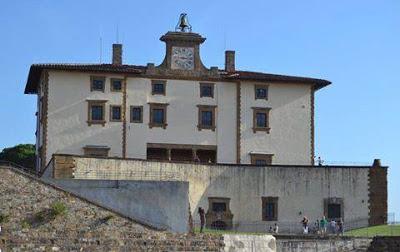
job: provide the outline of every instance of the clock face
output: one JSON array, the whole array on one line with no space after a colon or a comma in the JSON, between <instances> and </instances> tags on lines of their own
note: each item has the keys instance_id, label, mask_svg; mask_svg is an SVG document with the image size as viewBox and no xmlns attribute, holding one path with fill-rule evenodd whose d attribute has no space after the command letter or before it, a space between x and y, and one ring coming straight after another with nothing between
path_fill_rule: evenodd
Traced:
<instances>
[{"instance_id":1,"label":"clock face","mask_svg":"<svg viewBox=\"0 0 400 252\"><path fill-rule=\"evenodd\" d=\"M172 47L171 66L172 69L189 70L193 70L194 68L194 48L190 47Z\"/></svg>"}]
</instances>

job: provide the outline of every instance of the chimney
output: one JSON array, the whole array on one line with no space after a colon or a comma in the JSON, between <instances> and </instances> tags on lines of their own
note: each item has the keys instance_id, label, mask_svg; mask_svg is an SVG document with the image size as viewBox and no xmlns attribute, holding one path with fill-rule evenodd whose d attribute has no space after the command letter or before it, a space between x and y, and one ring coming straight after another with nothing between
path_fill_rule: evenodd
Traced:
<instances>
[{"instance_id":1,"label":"chimney","mask_svg":"<svg viewBox=\"0 0 400 252\"><path fill-rule=\"evenodd\" d=\"M121 65L122 63L122 44L113 44L112 46L113 50L112 55L112 64L115 65Z\"/></svg>"},{"instance_id":2,"label":"chimney","mask_svg":"<svg viewBox=\"0 0 400 252\"><path fill-rule=\"evenodd\" d=\"M230 72L235 72L235 51L232 51L228 50L226 51L225 52L225 71Z\"/></svg>"}]
</instances>

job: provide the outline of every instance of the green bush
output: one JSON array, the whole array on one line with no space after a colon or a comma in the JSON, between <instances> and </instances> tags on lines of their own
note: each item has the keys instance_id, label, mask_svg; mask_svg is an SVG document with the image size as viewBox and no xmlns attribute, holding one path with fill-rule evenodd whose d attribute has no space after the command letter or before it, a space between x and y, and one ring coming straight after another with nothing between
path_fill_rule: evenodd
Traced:
<instances>
[{"instance_id":1,"label":"green bush","mask_svg":"<svg viewBox=\"0 0 400 252\"><path fill-rule=\"evenodd\" d=\"M27 220L23 220L21 223L22 230L23 229L31 228L32 224L28 221Z\"/></svg>"},{"instance_id":2,"label":"green bush","mask_svg":"<svg viewBox=\"0 0 400 252\"><path fill-rule=\"evenodd\" d=\"M34 169L35 165L35 145L31 144L20 144L13 147L8 148L4 148L0 153L0 160L4 160L12 162L25 167L28 168Z\"/></svg>"},{"instance_id":3,"label":"green bush","mask_svg":"<svg viewBox=\"0 0 400 252\"><path fill-rule=\"evenodd\" d=\"M56 202L51 205L52 214L55 216L62 215L63 215L67 213L67 208L64 203L60 202Z\"/></svg>"},{"instance_id":4,"label":"green bush","mask_svg":"<svg viewBox=\"0 0 400 252\"><path fill-rule=\"evenodd\" d=\"M7 219L10 217L4 214L0 214L0 225L1 223L5 223L9 220Z\"/></svg>"}]
</instances>

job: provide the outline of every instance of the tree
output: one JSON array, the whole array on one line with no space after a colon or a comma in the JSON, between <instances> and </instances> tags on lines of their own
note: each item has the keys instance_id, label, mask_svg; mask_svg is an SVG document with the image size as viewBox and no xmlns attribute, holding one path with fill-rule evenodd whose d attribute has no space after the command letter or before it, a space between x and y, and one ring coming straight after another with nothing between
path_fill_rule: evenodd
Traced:
<instances>
[{"instance_id":1,"label":"tree","mask_svg":"<svg viewBox=\"0 0 400 252\"><path fill-rule=\"evenodd\" d=\"M35 145L31 144L20 144L13 147L8 148L4 148L0 154L0 160L3 160L10 161L17 164L25 167L28 168L34 169L35 165Z\"/></svg>"}]
</instances>

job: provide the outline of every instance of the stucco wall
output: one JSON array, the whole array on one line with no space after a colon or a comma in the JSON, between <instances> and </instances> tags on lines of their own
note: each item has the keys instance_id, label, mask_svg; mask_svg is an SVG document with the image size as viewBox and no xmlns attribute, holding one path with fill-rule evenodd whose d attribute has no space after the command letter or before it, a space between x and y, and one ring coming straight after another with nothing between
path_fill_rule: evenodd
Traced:
<instances>
[{"instance_id":1,"label":"stucco wall","mask_svg":"<svg viewBox=\"0 0 400 252\"><path fill-rule=\"evenodd\" d=\"M189 199L194 218L198 219L196 208L201 207L208 209L208 197L230 197L230 208L234 216L232 220L242 226L241 230L249 227L263 230L276 222L262 222L262 197L272 196L279 197L278 206L278 222L282 229L301 230L299 223L303 215L307 216L311 222L321 218L324 213L324 199L331 197L343 198L344 206L344 219L345 223L356 221L362 226L367 225L369 213L368 206L368 168L348 168L332 167L328 168L285 166L274 166L264 167L225 165L205 165L153 162L136 160L102 159L75 157L76 163L74 170L74 178L85 179L92 179L108 177L110 179L147 180L146 174L150 175L148 179L154 180L154 176L158 173L161 180L183 180L189 182ZM171 178L160 176L164 173L174 174Z\"/></svg>"},{"instance_id":2,"label":"stucco wall","mask_svg":"<svg viewBox=\"0 0 400 252\"><path fill-rule=\"evenodd\" d=\"M166 89L166 96L158 95L151 95L151 80L144 78L135 78L127 77L127 157L134 158L146 158L146 143L190 144L195 145L217 145L217 163L236 163L236 82L215 82L214 98L200 98L199 81L173 80L167 80ZM87 145L105 145L110 147L109 156L122 157L122 122L109 122L109 105L122 105L122 92L110 92L110 78L124 78L120 75L106 74L105 92L90 91L90 73L49 71L48 117L46 165L54 153L83 154L83 147ZM310 164L311 147L310 143L310 89L308 85L297 84L269 83L269 96L268 101L254 99L254 85L257 83L243 82L241 90L242 107L241 112L241 163L250 163L249 152L260 152L274 154L273 163L278 164ZM149 128L149 102L169 103L167 110L167 129ZM198 110L197 105L217 105L216 114L216 131L206 130L199 131L197 127L198 121ZM270 118L271 134L263 132L252 133L253 123L253 106L264 107L271 107ZM106 122L105 126L99 125L88 126L88 100L107 100L105 116ZM135 105L143 105L143 123L130 123L129 109Z\"/></svg>"},{"instance_id":3,"label":"stucco wall","mask_svg":"<svg viewBox=\"0 0 400 252\"><path fill-rule=\"evenodd\" d=\"M255 99L254 83L250 82L241 82L242 103L241 112L241 130L242 142L241 159L242 163L246 164L250 163L249 152L262 152L274 155L272 160L273 164L286 164L307 165L311 165L311 90L309 85L293 84L268 84L268 100L262 99ZM269 118L270 133L268 135L265 131L253 132L253 111L252 107L267 107L271 108Z\"/></svg>"}]
</instances>

